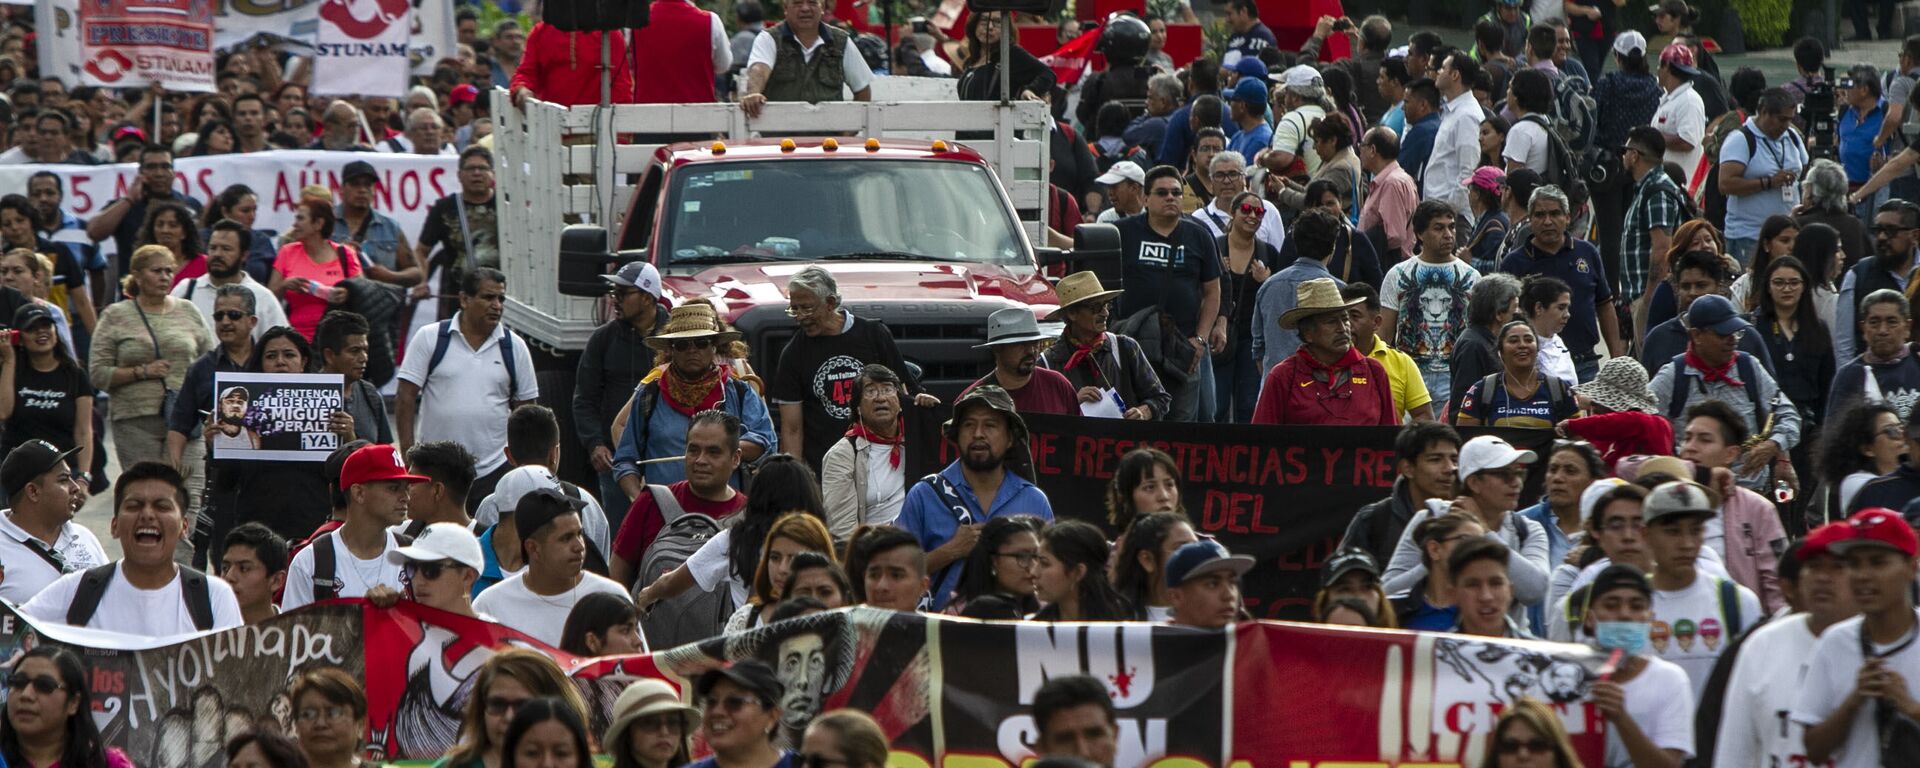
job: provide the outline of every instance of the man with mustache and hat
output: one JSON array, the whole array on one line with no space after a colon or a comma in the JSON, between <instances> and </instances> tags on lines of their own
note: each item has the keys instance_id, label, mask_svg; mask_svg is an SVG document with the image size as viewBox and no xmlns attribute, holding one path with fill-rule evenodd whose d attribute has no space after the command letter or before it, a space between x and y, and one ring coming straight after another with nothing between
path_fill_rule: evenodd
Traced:
<instances>
[{"instance_id":1,"label":"man with mustache and hat","mask_svg":"<svg viewBox=\"0 0 1920 768\"><path fill-rule=\"evenodd\" d=\"M993 312L988 319L988 336L986 342L973 348L991 350L995 369L962 391L962 396L983 385L995 384L1006 390L1019 410L1029 413L1072 415L1078 413L1074 386L1060 373L1037 365L1040 359L1040 346L1051 338L1040 332L1031 310L1024 307L1011 307Z\"/></svg>"},{"instance_id":2,"label":"man with mustache and hat","mask_svg":"<svg viewBox=\"0 0 1920 768\"><path fill-rule=\"evenodd\" d=\"M1392 397L1391 382L1382 364L1355 349L1347 309L1364 301L1344 299L1335 281L1329 278L1309 280L1298 285L1296 306L1278 318L1282 329L1297 330L1303 345L1267 373L1255 408L1253 424L1398 425L1400 418Z\"/></svg>"},{"instance_id":3,"label":"man with mustache and hat","mask_svg":"<svg viewBox=\"0 0 1920 768\"><path fill-rule=\"evenodd\" d=\"M1096 402L1110 396L1116 397L1123 418L1146 421L1165 418L1171 409L1171 399L1136 339L1108 331L1112 303L1123 291L1105 290L1095 273L1088 271L1068 275L1055 286L1062 305L1044 319L1066 323L1061 336L1041 354L1041 364L1063 375L1076 392L1076 399L1082 404Z\"/></svg>"},{"instance_id":4,"label":"man with mustache and hat","mask_svg":"<svg viewBox=\"0 0 1920 768\"><path fill-rule=\"evenodd\" d=\"M923 478L910 489L896 525L914 534L927 554L926 569L932 575L933 610L943 610L960 578L965 560L978 541L980 529L989 518L1029 514L1049 521L1054 518L1048 498L1037 486L1007 469L1010 456L1023 449L1028 433L1010 395L996 384L981 384L961 396L954 406L953 416L944 426L944 435L959 448L959 458L938 473Z\"/></svg>"}]
</instances>

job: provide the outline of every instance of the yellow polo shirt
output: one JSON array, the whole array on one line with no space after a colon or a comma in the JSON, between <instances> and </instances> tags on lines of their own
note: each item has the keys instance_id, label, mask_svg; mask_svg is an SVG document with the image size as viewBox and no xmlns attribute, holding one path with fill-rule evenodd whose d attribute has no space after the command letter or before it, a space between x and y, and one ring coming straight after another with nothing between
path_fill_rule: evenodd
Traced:
<instances>
[{"instance_id":1,"label":"yellow polo shirt","mask_svg":"<svg viewBox=\"0 0 1920 768\"><path fill-rule=\"evenodd\" d=\"M1394 401L1404 414L1433 401L1419 369L1410 356L1399 350L1386 344L1376 336L1373 336L1374 345L1367 355L1381 363L1389 376Z\"/></svg>"}]
</instances>

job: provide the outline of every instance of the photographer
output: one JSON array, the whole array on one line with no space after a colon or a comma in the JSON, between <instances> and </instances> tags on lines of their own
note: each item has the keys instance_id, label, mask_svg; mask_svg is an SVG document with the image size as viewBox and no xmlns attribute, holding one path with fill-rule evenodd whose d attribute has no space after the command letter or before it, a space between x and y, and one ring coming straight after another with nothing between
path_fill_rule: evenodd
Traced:
<instances>
[{"instance_id":1,"label":"photographer","mask_svg":"<svg viewBox=\"0 0 1920 768\"><path fill-rule=\"evenodd\" d=\"M1858 64L1837 80L1834 92L1841 110L1837 125L1837 157L1844 167L1850 187L1856 188L1866 183L1877 169L1887 161L1887 148L1874 145L1887 114L1887 105L1883 99L1877 70L1870 65ZM1872 211L1887 198L1887 190L1883 189L1865 199L1854 211L1865 221L1871 221ZM1818 109L1819 105L1810 102L1809 109Z\"/></svg>"}]
</instances>

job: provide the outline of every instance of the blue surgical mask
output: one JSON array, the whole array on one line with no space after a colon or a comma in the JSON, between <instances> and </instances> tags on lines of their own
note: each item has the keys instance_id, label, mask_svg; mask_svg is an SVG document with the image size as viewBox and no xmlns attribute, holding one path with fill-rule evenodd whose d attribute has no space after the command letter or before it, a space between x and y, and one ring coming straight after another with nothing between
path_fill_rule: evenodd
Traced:
<instances>
[{"instance_id":1,"label":"blue surgical mask","mask_svg":"<svg viewBox=\"0 0 1920 768\"><path fill-rule=\"evenodd\" d=\"M1650 632L1650 622L1619 621L1597 621L1593 640L1597 646L1605 650L1619 649L1629 656L1638 655L1648 645Z\"/></svg>"}]
</instances>

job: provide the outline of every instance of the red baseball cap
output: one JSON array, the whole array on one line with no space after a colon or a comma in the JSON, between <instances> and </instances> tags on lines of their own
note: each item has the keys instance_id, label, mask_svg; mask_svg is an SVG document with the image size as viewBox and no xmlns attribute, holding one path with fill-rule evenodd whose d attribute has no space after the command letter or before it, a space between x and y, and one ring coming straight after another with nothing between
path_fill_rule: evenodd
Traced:
<instances>
[{"instance_id":1,"label":"red baseball cap","mask_svg":"<svg viewBox=\"0 0 1920 768\"><path fill-rule=\"evenodd\" d=\"M1853 528L1847 523L1843 521L1829 523L1818 527L1808 532L1799 550L1798 557L1803 562L1809 559L1825 555L1838 555L1833 546L1838 542L1846 540L1853 536Z\"/></svg>"},{"instance_id":2,"label":"red baseball cap","mask_svg":"<svg viewBox=\"0 0 1920 768\"><path fill-rule=\"evenodd\" d=\"M349 455L342 466L340 488L344 490L363 483L402 480L412 483L426 482L431 478L409 474L401 453L396 446L389 444L374 444L361 447Z\"/></svg>"},{"instance_id":3,"label":"red baseball cap","mask_svg":"<svg viewBox=\"0 0 1920 768\"><path fill-rule=\"evenodd\" d=\"M1829 550L1839 554L1845 554L1853 549L1874 546L1895 550L1910 558L1920 552L1920 538L1900 514L1889 508L1864 508L1847 519L1846 524L1851 530L1849 536L1829 545Z\"/></svg>"},{"instance_id":4,"label":"red baseball cap","mask_svg":"<svg viewBox=\"0 0 1920 768\"><path fill-rule=\"evenodd\" d=\"M470 84L459 84L452 88L449 95L449 102L455 104L476 102L478 95L478 89Z\"/></svg>"}]
</instances>

